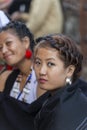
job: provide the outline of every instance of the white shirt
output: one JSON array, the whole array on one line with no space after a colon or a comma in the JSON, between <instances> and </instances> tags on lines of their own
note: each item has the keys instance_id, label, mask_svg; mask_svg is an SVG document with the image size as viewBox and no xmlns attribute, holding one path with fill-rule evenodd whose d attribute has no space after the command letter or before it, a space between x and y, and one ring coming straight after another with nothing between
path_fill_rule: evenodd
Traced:
<instances>
[{"instance_id":1,"label":"white shirt","mask_svg":"<svg viewBox=\"0 0 87 130\"><path fill-rule=\"evenodd\" d=\"M18 86L18 83L16 82L14 83L13 87L10 93L10 96L11 96L21 101L23 101L29 103L29 104L31 103L37 99L37 94L36 93L37 93L37 81L36 81L36 76L35 76L35 73L34 70L32 70L32 77L31 77L31 82L30 83L27 83L27 88L28 88L29 92L28 94L25 94L25 92L22 91L21 93L20 91L19 88L17 88L17 92L16 93L14 92L14 88ZM20 97L18 98L18 96ZM20 95L20 96L19 96ZM24 99L24 100L23 100ZM26 100L26 101L25 101Z\"/></svg>"}]
</instances>

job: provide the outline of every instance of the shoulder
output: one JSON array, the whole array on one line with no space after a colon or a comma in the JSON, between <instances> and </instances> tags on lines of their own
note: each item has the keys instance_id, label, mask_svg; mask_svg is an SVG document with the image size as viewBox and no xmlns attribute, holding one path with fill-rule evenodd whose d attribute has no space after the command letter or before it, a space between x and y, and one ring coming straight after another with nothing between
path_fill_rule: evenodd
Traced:
<instances>
[{"instance_id":1,"label":"shoulder","mask_svg":"<svg viewBox=\"0 0 87 130\"><path fill-rule=\"evenodd\" d=\"M13 71L9 71L7 70L3 72L0 76L0 91L3 91L5 86L5 83L8 77L11 73Z\"/></svg>"}]
</instances>

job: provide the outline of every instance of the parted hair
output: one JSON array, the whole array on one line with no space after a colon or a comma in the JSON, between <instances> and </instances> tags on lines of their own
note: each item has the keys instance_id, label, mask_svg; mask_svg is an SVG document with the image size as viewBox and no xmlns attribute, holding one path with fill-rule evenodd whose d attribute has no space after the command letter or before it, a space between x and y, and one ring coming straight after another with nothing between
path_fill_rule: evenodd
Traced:
<instances>
[{"instance_id":1,"label":"parted hair","mask_svg":"<svg viewBox=\"0 0 87 130\"><path fill-rule=\"evenodd\" d=\"M26 36L29 38L30 42L30 47L32 51L33 49L33 47L35 43L34 42L34 37L30 30L29 31L29 27L28 29L26 25L25 24L25 23L18 21L10 21L9 23L4 26L5 27L0 28L0 34L2 31L6 31L10 29L13 31L14 31L14 34L15 32L21 41L23 37L24 38Z\"/></svg>"},{"instance_id":2,"label":"parted hair","mask_svg":"<svg viewBox=\"0 0 87 130\"><path fill-rule=\"evenodd\" d=\"M48 48L46 47L56 48L54 49L58 50L60 58L64 63L64 66L67 67L70 65L74 65L75 67L75 69L72 79L74 82L80 75L80 73L82 69L83 56L82 55L76 44L76 42L69 37L65 35L61 34L51 34L49 35L37 38L35 43L35 47L34 47L36 50L41 47Z\"/></svg>"}]
</instances>

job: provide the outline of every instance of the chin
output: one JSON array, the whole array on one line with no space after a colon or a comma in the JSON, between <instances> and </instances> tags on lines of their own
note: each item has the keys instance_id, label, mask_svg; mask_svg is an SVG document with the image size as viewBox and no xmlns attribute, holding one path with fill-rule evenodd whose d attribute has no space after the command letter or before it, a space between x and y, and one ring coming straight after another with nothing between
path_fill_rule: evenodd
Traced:
<instances>
[{"instance_id":1,"label":"chin","mask_svg":"<svg viewBox=\"0 0 87 130\"><path fill-rule=\"evenodd\" d=\"M48 90L45 86L39 85L40 88L47 91Z\"/></svg>"}]
</instances>

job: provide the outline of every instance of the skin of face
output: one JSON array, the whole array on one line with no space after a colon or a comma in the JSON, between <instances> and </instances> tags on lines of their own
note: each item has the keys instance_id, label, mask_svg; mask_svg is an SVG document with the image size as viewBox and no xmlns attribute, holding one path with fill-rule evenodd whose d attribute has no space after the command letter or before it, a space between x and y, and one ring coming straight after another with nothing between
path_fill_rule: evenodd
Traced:
<instances>
[{"instance_id":1,"label":"skin of face","mask_svg":"<svg viewBox=\"0 0 87 130\"><path fill-rule=\"evenodd\" d=\"M4 59L3 58L3 56L1 52L0 53L0 60Z\"/></svg>"},{"instance_id":2,"label":"skin of face","mask_svg":"<svg viewBox=\"0 0 87 130\"><path fill-rule=\"evenodd\" d=\"M57 50L52 48L48 49L50 48L39 48L35 54L34 57L35 55L34 60L34 67L36 74L36 78L37 76L38 83L40 87L41 88L45 90L49 90L50 91L55 90L59 88L64 86L65 85L65 81L66 77L71 76L74 70L73 68L72 70L72 65L70 68L70 66L66 68L65 69L64 64L62 60L60 59L59 54Z\"/></svg>"},{"instance_id":3,"label":"skin of face","mask_svg":"<svg viewBox=\"0 0 87 130\"><path fill-rule=\"evenodd\" d=\"M2 54L3 58L6 62L7 64L12 65L18 64L21 63L21 62L23 59L25 55L26 47L26 45L18 38L16 34L11 31L4 31L0 33L0 53Z\"/></svg>"}]
</instances>

